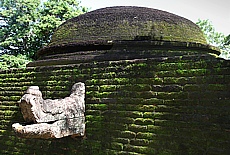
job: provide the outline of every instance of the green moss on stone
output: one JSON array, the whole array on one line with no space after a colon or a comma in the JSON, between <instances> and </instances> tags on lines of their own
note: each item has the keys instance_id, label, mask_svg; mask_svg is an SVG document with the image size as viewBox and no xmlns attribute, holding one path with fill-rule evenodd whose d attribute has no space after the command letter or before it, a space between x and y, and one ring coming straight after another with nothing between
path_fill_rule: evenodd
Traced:
<instances>
[{"instance_id":1,"label":"green moss on stone","mask_svg":"<svg viewBox=\"0 0 230 155\"><path fill-rule=\"evenodd\" d=\"M120 16L121 20L112 21L113 25L102 20L99 27L98 23L87 19L79 22L68 22L62 25L54 34L51 42L49 46L52 46L56 44L66 44L75 42L80 42L88 40L88 41L93 40L132 40L144 38L154 40L161 40L191 42L197 42L206 43L203 34L200 29L196 26L188 23L188 22L175 23L171 23L164 21L162 16L162 21L152 21L146 18L147 21L138 21L138 19L134 22L124 18L124 20ZM123 13L131 13L127 10L128 11ZM88 16L87 14L80 17ZM89 24L85 27L84 24ZM140 9L138 8L131 8L134 9ZM122 9L118 11L122 11L123 7ZM154 12L154 9L151 10Z\"/></svg>"},{"instance_id":2,"label":"green moss on stone","mask_svg":"<svg viewBox=\"0 0 230 155\"><path fill-rule=\"evenodd\" d=\"M166 12L158 10L148 8L140 7L112 7L110 8L105 8L90 12L79 16L69 20L60 26L53 35L51 42L47 47L39 51L39 55L45 54L53 55L57 50L53 50L59 48L71 48L75 46L84 47L97 45L106 46L113 43L111 41L124 40L128 41L133 40L154 40L163 41L186 42L192 42L197 43L206 44L205 38L202 32L197 25L186 19L182 17ZM75 52L80 49L75 48ZM191 46L188 43L187 46Z\"/></svg>"},{"instance_id":3,"label":"green moss on stone","mask_svg":"<svg viewBox=\"0 0 230 155\"><path fill-rule=\"evenodd\" d=\"M136 138L143 139L153 139L153 137L156 136L152 133L146 132L138 132Z\"/></svg>"},{"instance_id":4,"label":"green moss on stone","mask_svg":"<svg viewBox=\"0 0 230 155\"><path fill-rule=\"evenodd\" d=\"M123 144L121 143L114 142L112 143L111 144L111 148L115 150L123 150Z\"/></svg>"}]
</instances>

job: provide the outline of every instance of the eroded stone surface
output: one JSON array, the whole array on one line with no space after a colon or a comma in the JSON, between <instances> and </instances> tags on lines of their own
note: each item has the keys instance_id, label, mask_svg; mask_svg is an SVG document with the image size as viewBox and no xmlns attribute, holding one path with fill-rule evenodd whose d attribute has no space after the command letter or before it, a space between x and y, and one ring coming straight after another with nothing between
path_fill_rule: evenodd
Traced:
<instances>
[{"instance_id":1,"label":"eroded stone surface","mask_svg":"<svg viewBox=\"0 0 230 155\"><path fill-rule=\"evenodd\" d=\"M85 95L85 84L80 82L73 85L70 96L63 99L57 99L53 100L49 99L44 100L38 86L32 86L28 88L25 95L23 95L19 102L19 106L21 107L21 111L26 122L29 123L35 123L37 124L24 125L17 123L13 124L12 126L17 135L21 137L28 138L46 138L44 139L53 138L60 138L65 136L74 135L78 135L83 136L85 128L85 119L84 115L85 109L85 105L84 101Z\"/></svg>"},{"instance_id":2,"label":"eroded stone surface","mask_svg":"<svg viewBox=\"0 0 230 155\"><path fill-rule=\"evenodd\" d=\"M92 51L100 49L108 48L113 45L113 41L138 41L136 40L143 41L170 41L181 42L192 42L196 43L207 44L203 33L199 27L196 24L189 20L174 14L164 11L151 8L131 6L116 6L114 7L109 7L96 10L80 15L67 21L58 27L52 36L51 43L50 41L49 45L41 49L37 53L38 57L42 58L43 56L50 55L58 54L62 53L63 54L71 52L88 51L88 50Z\"/></svg>"}]
</instances>

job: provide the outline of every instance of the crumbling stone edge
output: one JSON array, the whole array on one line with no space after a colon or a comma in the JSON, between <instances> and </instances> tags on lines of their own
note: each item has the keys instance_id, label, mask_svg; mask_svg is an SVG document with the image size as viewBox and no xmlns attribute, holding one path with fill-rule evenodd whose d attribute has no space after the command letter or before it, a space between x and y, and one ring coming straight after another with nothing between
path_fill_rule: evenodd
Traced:
<instances>
[{"instance_id":1,"label":"crumbling stone edge","mask_svg":"<svg viewBox=\"0 0 230 155\"><path fill-rule=\"evenodd\" d=\"M19 105L21 109L25 123L13 123L12 127L14 131L19 137L26 138L38 138L45 139L56 138L60 138L72 135L73 137L80 136L84 136L85 130L85 118L84 114L85 110L85 83L79 82L73 85L70 96L66 97L63 99L54 99L56 100L48 99L44 100L38 86L30 86L20 100Z\"/></svg>"}]
</instances>

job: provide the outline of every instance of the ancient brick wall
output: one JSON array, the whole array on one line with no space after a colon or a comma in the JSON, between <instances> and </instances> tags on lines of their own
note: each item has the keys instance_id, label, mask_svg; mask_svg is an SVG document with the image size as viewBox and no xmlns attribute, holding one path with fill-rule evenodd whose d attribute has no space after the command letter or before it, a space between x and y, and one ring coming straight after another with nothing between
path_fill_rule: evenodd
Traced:
<instances>
[{"instance_id":1,"label":"ancient brick wall","mask_svg":"<svg viewBox=\"0 0 230 155\"><path fill-rule=\"evenodd\" d=\"M5 71L0 71L0 154L43 154L41 155L50 154L125 154L184 154L229 154L230 150L229 146L230 142L230 106L229 102L230 92L230 62L221 59L217 59L207 54L201 54L193 53L190 55L185 52L185 54L179 55L130 60L92 62L61 66L33 67L25 69ZM84 82L86 86L86 137L73 139L69 137L51 140L31 139L21 139L15 136L11 128L12 123L24 121L17 103L29 85L38 85L43 94L44 98L62 98L69 95L71 87L75 82Z\"/></svg>"}]
</instances>

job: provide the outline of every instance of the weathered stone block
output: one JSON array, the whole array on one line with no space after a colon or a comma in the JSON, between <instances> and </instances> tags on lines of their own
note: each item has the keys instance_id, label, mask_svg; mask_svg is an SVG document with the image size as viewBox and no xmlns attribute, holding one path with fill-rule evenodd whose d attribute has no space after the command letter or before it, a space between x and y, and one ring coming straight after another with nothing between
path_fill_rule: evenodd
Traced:
<instances>
[{"instance_id":1,"label":"weathered stone block","mask_svg":"<svg viewBox=\"0 0 230 155\"><path fill-rule=\"evenodd\" d=\"M13 128L17 135L24 138L42 138L46 139L51 138L59 138L71 135L78 135L83 136L85 132L85 116L84 118L85 106L84 102L85 94L85 87L84 83L77 83L73 85L70 96L63 99L57 99L53 100L49 99L44 100L38 86L32 86L27 90L25 95L20 99L19 104L24 118L27 124L22 124L16 123L12 125ZM33 124L26 125L31 122Z\"/></svg>"}]
</instances>

